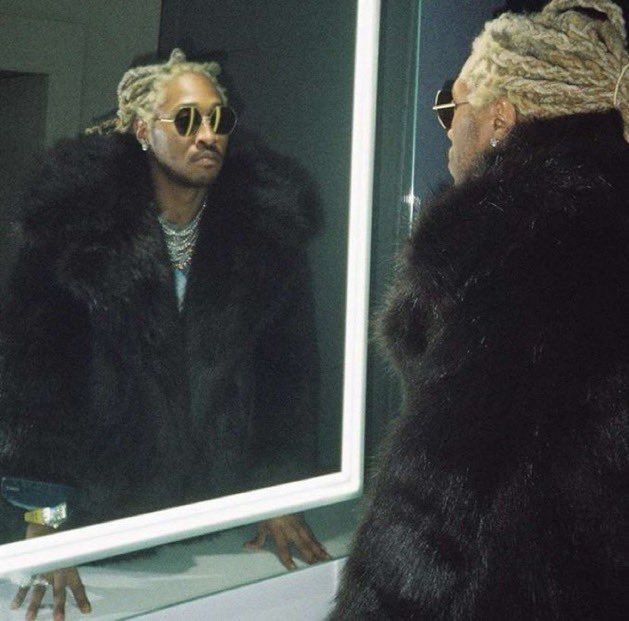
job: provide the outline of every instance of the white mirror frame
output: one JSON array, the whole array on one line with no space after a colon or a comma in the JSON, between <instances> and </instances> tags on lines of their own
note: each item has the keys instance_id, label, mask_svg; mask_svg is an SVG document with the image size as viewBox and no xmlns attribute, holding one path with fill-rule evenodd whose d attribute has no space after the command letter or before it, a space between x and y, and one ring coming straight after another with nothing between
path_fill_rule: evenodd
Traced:
<instances>
[{"instance_id":1,"label":"white mirror frame","mask_svg":"<svg viewBox=\"0 0 629 621\"><path fill-rule=\"evenodd\" d=\"M357 16L354 73L346 310L341 471L335 473L257 490L62 532L54 535L0 546L0 577L22 578L25 572L30 574L58 567L79 565L90 561L249 523L275 515L294 512L343 501L361 495L363 480L363 450L367 353L372 196L375 137L380 0L357 0Z\"/></svg>"}]
</instances>

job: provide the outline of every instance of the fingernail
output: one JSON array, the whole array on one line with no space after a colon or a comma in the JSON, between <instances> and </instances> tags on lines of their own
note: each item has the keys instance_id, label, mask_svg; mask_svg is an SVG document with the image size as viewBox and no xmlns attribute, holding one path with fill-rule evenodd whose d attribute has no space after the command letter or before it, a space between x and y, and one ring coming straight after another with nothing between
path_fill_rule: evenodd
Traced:
<instances>
[{"instance_id":1,"label":"fingernail","mask_svg":"<svg viewBox=\"0 0 629 621\"><path fill-rule=\"evenodd\" d=\"M87 604L85 605L83 605L80 609L82 613L90 613L92 610L91 605Z\"/></svg>"}]
</instances>

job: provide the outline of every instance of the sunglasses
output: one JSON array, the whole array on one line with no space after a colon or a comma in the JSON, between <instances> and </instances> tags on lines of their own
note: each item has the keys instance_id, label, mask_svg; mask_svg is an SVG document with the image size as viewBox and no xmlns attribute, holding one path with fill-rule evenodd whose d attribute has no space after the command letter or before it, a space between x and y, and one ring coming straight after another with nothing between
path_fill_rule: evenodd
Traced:
<instances>
[{"instance_id":1,"label":"sunglasses","mask_svg":"<svg viewBox=\"0 0 629 621\"><path fill-rule=\"evenodd\" d=\"M180 108L177 112L174 117L159 117L157 120L165 122L170 122L174 123L175 128L180 136L187 137L196 135L204 119L207 119L210 128L214 134L221 135L229 135L235 128L237 121L237 117L235 112L231 107L224 105L216 106L209 115L202 115L197 107L191 105Z\"/></svg>"},{"instance_id":2,"label":"sunglasses","mask_svg":"<svg viewBox=\"0 0 629 621\"><path fill-rule=\"evenodd\" d=\"M467 101L461 102L454 102L451 90L447 89L442 89L437 92L435 103L432 108L437 113L437 118L440 124L447 132L451 127L456 107L468 103Z\"/></svg>"}]
</instances>

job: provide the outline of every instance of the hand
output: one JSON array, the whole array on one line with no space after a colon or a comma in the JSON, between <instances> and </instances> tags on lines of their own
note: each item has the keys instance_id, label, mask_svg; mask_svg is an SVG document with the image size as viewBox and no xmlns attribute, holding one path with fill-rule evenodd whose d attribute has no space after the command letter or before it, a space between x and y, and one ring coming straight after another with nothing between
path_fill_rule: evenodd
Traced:
<instances>
[{"instance_id":1,"label":"hand","mask_svg":"<svg viewBox=\"0 0 629 621\"><path fill-rule=\"evenodd\" d=\"M54 571L38 575L30 584L20 587L11 605L11 609L19 609L32 586L32 593L31 600L26 612L26 621L32 621L36 618L48 584L53 585L53 599L54 603L53 614L54 621L63 621L65 616L66 587L70 588L74 596L77 605L81 612L85 614L91 612L91 607L77 569L73 567ZM37 537L53 533L53 529L40 525L28 524L26 534L26 539Z\"/></svg>"},{"instance_id":2,"label":"hand","mask_svg":"<svg viewBox=\"0 0 629 621\"><path fill-rule=\"evenodd\" d=\"M258 527L258 533L256 537L245 544L245 548L252 550L260 550L264 546L267 536L271 535L275 542L277 555L284 566L290 570L296 569L296 565L291 556L289 548L291 544L295 545L306 562L312 564L325 560L331 560L330 555L316 538L301 515L288 515L262 521Z\"/></svg>"}]
</instances>

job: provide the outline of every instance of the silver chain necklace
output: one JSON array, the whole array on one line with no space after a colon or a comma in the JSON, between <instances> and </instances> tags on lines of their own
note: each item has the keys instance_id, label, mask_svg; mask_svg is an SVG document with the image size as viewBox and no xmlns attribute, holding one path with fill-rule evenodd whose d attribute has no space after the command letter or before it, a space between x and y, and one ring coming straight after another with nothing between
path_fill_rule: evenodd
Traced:
<instances>
[{"instance_id":1,"label":"silver chain necklace","mask_svg":"<svg viewBox=\"0 0 629 621\"><path fill-rule=\"evenodd\" d=\"M199 234L199 224L202 214L206 207L206 203L207 199L204 199L202 206L192 220L186 225L182 227L176 227L167 220L163 213L158 214L158 219L164 233L170 259L174 268L181 270L187 269L191 262L193 253Z\"/></svg>"}]
</instances>

